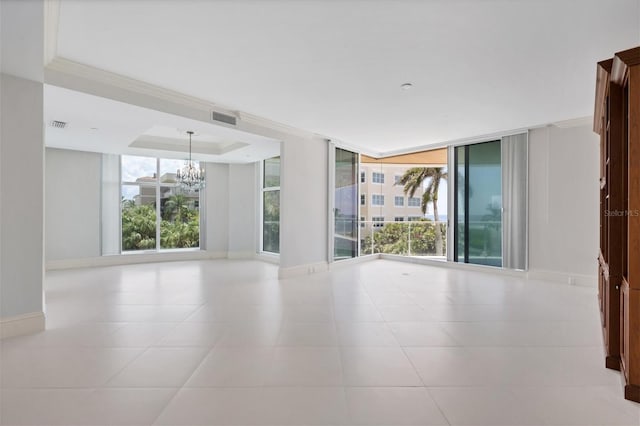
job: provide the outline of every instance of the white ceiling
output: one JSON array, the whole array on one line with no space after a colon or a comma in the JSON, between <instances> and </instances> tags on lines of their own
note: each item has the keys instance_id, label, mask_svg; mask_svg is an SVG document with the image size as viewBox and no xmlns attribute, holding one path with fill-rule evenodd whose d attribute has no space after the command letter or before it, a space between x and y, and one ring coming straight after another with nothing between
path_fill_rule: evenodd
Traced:
<instances>
[{"instance_id":1,"label":"white ceiling","mask_svg":"<svg viewBox=\"0 0 640 426\"><path fill-rule=\"evenodd\" d=\"M45 141L48 147L71 149L87 151L184 159L188 156L188 140L187 129L196 132L193 138L193 158L202 161L229 163L246 163L280 155L280 143L276 140L224 127L132 105L55 86L45 85L44 96ZM68 122L65 129L54 128L49 124L54 120Z\"/></svg>"},{"instance_id":2,"label":"white ceiling","mask_svg":"<svg viewBox=\"0 0 640 426\"><path fill-rule=\"evenodd\" d=\"M58 56L153 84L379 152L443 142L592 115L596 62L640 43L640 8L638 0L497 0L284 1L110 0L61 0L57 48ZM401 83L413 82L413 90L402 91Z\"/></svg>"}]
</instances>

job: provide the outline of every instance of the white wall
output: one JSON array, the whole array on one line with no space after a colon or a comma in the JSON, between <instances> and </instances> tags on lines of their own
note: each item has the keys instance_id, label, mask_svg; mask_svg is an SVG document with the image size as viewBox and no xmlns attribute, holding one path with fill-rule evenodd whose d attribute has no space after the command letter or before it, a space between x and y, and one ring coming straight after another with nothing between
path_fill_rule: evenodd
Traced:
<instances>
[{"instance_id":1,"label":"white wall","mask_svg":"<svg viewBox=\"0 0 640 426\"><path fill-rule=\"evenodd\" d=\"M1 31L0 35L2 58L0 62L2 73L21 77L28 80L43 82L44 74L44 0L1 0L0 25Z\"/></svg>"},{"instance_id":2,"label":"white wall","mask_svg":"<svg viewBox=\"0 0 640 426\"><path fill-rule=\"evenodd\" d=\"M43 117L43 84L38 82L1 74L0 79L1 105L1 122L0 171L1 217L0 316L4 318L35 312L42 312L43 252L43 222L44 196L43 191L44 153L42 121Z\"/></svg>"},{"instance_id":3,"label":"white wall","mask_svg":"<svg viewBox=\"0 0 640 426\"><path fill-rule=\"evenodd\" d=\"M257 196L257 184L256 163L242 165L234 164L228 165L229 174L228 179L228 250L230 258L238 256L244 257L254 255L257 251L256 234Z\"/></svg>"},{"instance_id":4,"label":"white wall","mask_svg":"<svg viewBox=\"0 0 640 426\"><path fill-rule=\"evenodd\" d=\"M574 281L579 284L595 284L597 273L599 202L599 138L588 125L563 129L553 126L532 130L529 137L529 268L532 278L537 275L567 282Z\"/></svg>"},{"instance_id":5,"label":"white wall","mask_svg":"<svg viewBox=\"0 0 640 426\"><path fill-rule=\"evenodd\" d=\"M46 225L45 241L47 261L54 261L49 265L54 268L70 265L85 266L83 260L101 257L100 217L101 203L101 154L50 148L46 149ZM237 256L244 257L253 255L256 251L257 183L256 164L238 165L207 163L206 168L207 183L205 195L206 212L203 247L214 256ZM114 260L108 260L112 265Z\"/></svg>"},{"instance_id":6,"label":"white wall","mask_svg":"<svg viewBox=\"0 0 640 426\"><path fill-rule=\"evenodd\" d=\"M100 231L101 189L101 154L77 151L47 148L45 155L45 260L76 259L90 257L101 256Z\"/></svg>"},{"instance_id":7,"label":"white wall","mask_svg":"<svg viewBox=\"0 0 640 426\"><path fill-rule=\"evenodd\" d=\"M325 139L314 137L294 137L284 139L281 150L281 186L280 269L284 270L305 265L326 264L327 260L328 182L328 145Z\"/></svg>"},{"instance_id":8,"label":"white wall","mask_svg":"<svg viewBox=\"0 0 640 426\"><path fill-rule=\"evenodd\" d=\"M207 185L205 189L206 216L205 231L205 247L207 251L224 254L228 251L229 235L228 229L229 213L229 164L223 164L207 163L205 173L206 173Z\"/></svg>"},{"instance_id":9,"label":"white wall","mask_svg":"<svg viewBox=\"0 0 640 426\"><path fill-rule=\"evenodd\" d=\"M0 338L44 329L43 298L43 244L44 200L43 185L44 163L43 106L44 8L43 0L36 0L28 2L2 0L0 8L0 241Z\"/></svg>"}]
</instances>

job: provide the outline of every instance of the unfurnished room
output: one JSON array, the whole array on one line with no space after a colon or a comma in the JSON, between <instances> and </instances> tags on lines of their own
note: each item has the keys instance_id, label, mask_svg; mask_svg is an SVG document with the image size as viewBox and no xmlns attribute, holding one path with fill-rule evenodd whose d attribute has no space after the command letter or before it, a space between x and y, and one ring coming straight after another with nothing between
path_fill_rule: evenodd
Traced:
<instances>
[{"instance_id":1,"label":"unfurnished room","mask_svg":"<svg viewBox=\"0 0 640 426\"><path fill-rule=\"evenodd\" d=\"M0 425L457 425L640 426L640 0L0 0Z\"/></svg>"}]
</instances>

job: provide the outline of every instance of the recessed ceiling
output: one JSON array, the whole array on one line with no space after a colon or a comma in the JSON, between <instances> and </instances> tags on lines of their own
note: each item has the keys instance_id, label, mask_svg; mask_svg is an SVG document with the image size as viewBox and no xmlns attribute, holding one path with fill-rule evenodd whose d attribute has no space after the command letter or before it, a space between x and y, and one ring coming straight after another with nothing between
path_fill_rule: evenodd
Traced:
<instances>
[{"instance_id":1,"label":"recessed ceiling","mask_svg":"<svg viewBox=\"0 0 640 426\"><path fill-rule=\"evenodd\" d=\"M454 140L592 115L596 62L640 43L640 13L638 0L552 0L298 1L112 1L60 1L57 52L59 56L316 133L381 152ZM401 90L401 84L412 82L411 90Z\"/></svg>"},{"instance_id":2,"label":"recessed ceiling","mask_svg":"<svg viewBox=\"0 0 640 426\"><path fill-rule=\"evenodd\" d=\"M45 138L47 147L52 147L97 152L185 159L188 152L188 139L187 130L196 131L193 141L193 158L198 160L227 163L247 163L279 155L280 151L280 144L277 140L145 108L50 85L44 85L44 100ZM66 123L65 126L53 125L55 121Z\"/></svg>"}]
</instances>

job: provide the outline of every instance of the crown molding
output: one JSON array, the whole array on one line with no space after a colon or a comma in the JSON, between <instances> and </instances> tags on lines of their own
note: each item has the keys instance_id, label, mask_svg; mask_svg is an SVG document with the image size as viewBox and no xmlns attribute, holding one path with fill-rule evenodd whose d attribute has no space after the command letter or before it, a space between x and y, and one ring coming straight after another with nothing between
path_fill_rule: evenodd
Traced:
<instances>
[{"instance_id":1,"label":"crown molding","mask_svg":"<svg viewBox=\"0 0 640 426\"><path fill-rule=\"evenodd\" d=\"M310 139L315 138L325 138L327 137L282 123L278 122L245 112L239 111L236 113L239 120L239 126L248 129L253 129L254 127L261 128L265 131L270 132L270 136L280 139L286 139L287 137L294 136Z\"/></svg>"},{"instance_id":2,"label":"crown molding","mask_svg":"<svg viewBox=\"0 0 640 426\"><path fill-rule=\"evenodd\" d=\"M88 81L113 87L138 94L149 96L184 106L209 111L215 111L224 114L237 116L235 112L199 98L183 94L179 92L168 89L98 68L58 56L52 59L45 67L45 83L57 84L55 73L77 78L81 78Z\"/></svg>"},{"instance_id":3,"label":"crown molding","mask_svg":"<svg viewBox=\"0 0 640 426\"><path fill-rule=\"evenodd\" d=\"M544 127L551 125L560 128L570 128L588 124L593 120L590 116L516 129L503 131L467 138L439 142L390 151L377 151L331 138L245 112L235 110L195 97L70 60L56 56L45 68L45 83L104 97L139 106L178 115L208 123L277 139L282 141L293 138L320 139L333 143L337 146L376 158L407 154L422 151L499 139L503 137L527 132L532 129ZM211 111L234 116L238 119L236 126L211 121L210 117ZM178 106L188 109L171 108ZM49 0L55 3L59 0Z\"/></svg>"},{"instance_id":4,"label":"crown molding","mask_svg":"<svg viewBox=\"0 0 640 426\"><path fill-rule=\"evenodd\" d=\"M57 45L59 30L60 0L45 0L44 5L44 53L43 64L46 66L56 58L57 54Z\"/></svg>"},{"instance_id":5,"label":"crown molding","mask_svg":"<svg viewBox=\"0 0 640 426\"><path fill-rule=\"evenodd\" d=\"M459 139L433 143L434 144L426 144L409 148L383 152L379 158L409 154L429 150L440 149L452 146L464 145L485 142L500 139L503 137L518 134L527 133L532 127L516 129L513 130L496 132L468 138L463 138Z\"/></svg>"},{"instance_id":6,"label":"crown molding","mask_svg":"<svg viewBox=\"0 0 640 426\"><path fill-rule=\"evenodd\" d=\"M568 128L578 127L586 125L591 125L593 122L593 116L587 116L583 117L580 117L572 119L559 121L550 124L554 126L563 129Z\"/></svg>"},{"instance_id":7,"label":"crown molding","mask_svg":"<svg viewBox=\"0 0 640 426\"><path fill-rule=\"evenodd\" d=\"M308 139L319 138L327 139L326 137L252 114L231 109L200 98L195 97L91 66L58 56L49 61L45 68L45 83L115 100L147 108L159 110L212 124L283 140L291 137ZM236 117L238 121L235 126L223 123L214 122L210 119L211 111ZM189 114L175 110L171 105L187 108Z\"/></svg>"}]
</instances>

